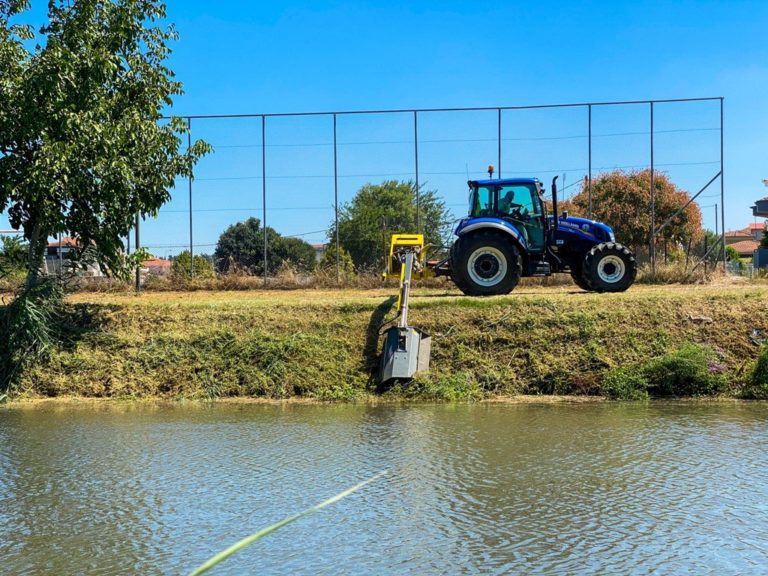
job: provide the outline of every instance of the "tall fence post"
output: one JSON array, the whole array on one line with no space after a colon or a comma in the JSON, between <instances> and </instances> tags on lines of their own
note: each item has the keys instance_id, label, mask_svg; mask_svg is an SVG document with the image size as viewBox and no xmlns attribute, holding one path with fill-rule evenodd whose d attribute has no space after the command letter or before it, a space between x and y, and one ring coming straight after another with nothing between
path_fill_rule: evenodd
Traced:
<instances>
[{"instance_id":1,"label":"tall fence post","mask_svg":"<svg viewBox=\"0 0 768 576\"><path fill-rule=\"evenodd\" d=\"M58 235L58 253L59 273L59 277L63 279L63 251L62 236L61 231Z\"/></svg>"},{"instance_id":2,"label":"tall fence post","mask_svg":"<svg viewBox=\"0 0 768 576\"><path fill-rule=\"evenodd\" d=\"M194 260L193 237L193 173L194 167L190 165L190 173L188 177L189 214L189 239L190 261L190 276L194 277ZM187 138L188 142L188 152L191 148L191 118L187 118L188 132Z\"/></svg>"},{"instance_id":3,"label":"tall fence post","mask_svg":"<svg viewBox=\"0 0 768 576\"><path fill-rule=\"evenodd\" d=\"M135 219L135 250L137 251L141 248L140 241L140 217L137 212ZM140 283L141 263L138 263L135 274L135 287L136 291L140 291Z\"/></svg>"},{"instance_id":4,"label":"tall fence post","mask_svg":"<svg viewBox=\"0 0 768 576\"><path fill-rule=\"evenodd\" d=\"M656 235L655 222L655 215L656 207L655 203L656 197L655 191L654 172L654 102L650 102L650 183L651 205L651 220L649 246L651 263L651 268L652 274L655 274L656 268L656 246L655 239Z\"/></svg>"},{"instance_id":5,"label":"tall fence post","mask_svg":"<svg viewBox=\"0 0 768 576\"><path fill-rule=\"evenodd\" d=\"M261 115L262 125L261 124L262 131L262 206L263 216L262 221L264 246L263 255L263 272L264 286L267 287L268 263L268 248L267 225L266 184L266 115Z\"/></svg>"},{"instance_id":6,"label":"tall fence post","mask_svg":"<svg viewBox=\"0 0 768 576\"><path fill-rule=\"evenodd\" d=\"M588 195L588 218L593 219L592 188L592 104L588 104L588 177L587 181Z\"/></svg>"},{"instance_id":7,"label":"tall fence post","mask_svg":"<svg viewBox=\"0 0 768 576\"><path fill-rule=\"evenodd\" d=\"M497 163L498 171L497 169L498 178L501 179L502 177L502 111L500 107L497 111L497 143L498 147L497 156Z\"/></svg>"},{"instance_id":8,"label":"tall fence post","mask_svg":"<svg viewBox=\"0 0 768 576\"><path fill-rule=\"evenodd\" d=\"M418 138L418 113L414 109L413 114L414 142L415 175L416 197L416 232L421 233L420 218L420 193L419 170Z\"/></svg>"},{"instance_id":9,"label":"tall fence post","mask_svg":"<svg viewBox=\"0 0 768 576\"><path fill-rule=\"evenodd\" d=\"M726 271L725 229L725 217L724 208L725 204L724 199L724 98L720 96L720 192L721 228L722 233L721 246L721 252L724 274Z\"/></svg>"},{"instance_id":10,"label":"tall fence post","mask_svg":"<svg viewBox=\"0 0 768 576\"><path fill-rule=\"evenodd\" d=\"M338 174L337 151L337 114L333 113L333 151L334 173L334 201L335 223L336 266L337 284L339 284L341 280L340 269L340 243L339 220L338 189Z\"/></svg>"}]
</instances>

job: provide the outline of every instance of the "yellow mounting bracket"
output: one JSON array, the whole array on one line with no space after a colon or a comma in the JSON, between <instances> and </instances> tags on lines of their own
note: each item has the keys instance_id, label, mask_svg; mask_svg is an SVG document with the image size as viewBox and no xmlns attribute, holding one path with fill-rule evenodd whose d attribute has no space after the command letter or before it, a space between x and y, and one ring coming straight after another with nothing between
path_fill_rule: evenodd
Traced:
<instances>
[{"instance_id":1,"label":"yellow mounting bracket","mask_svg":"<svg viewBox=\"0 0 768 576\"><path fill-rule=\"evenodd\" d=\"M430 274L423 265L426 254L426 248L424 245L424 236L421 234L393 234L391 238L386 270L382 274L383 278L398 278L402 281L404 274L403 265L404 259L401 254L405 251L415 251L416 257L412 274L415 277L423 277Z\"/></svg>"}]
</instances>

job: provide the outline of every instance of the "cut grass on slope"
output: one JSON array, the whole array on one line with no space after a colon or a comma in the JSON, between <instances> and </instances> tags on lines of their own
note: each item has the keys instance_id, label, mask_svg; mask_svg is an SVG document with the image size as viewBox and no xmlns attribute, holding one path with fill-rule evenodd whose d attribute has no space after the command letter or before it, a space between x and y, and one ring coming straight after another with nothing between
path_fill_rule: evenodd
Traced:
<instances>
[{"instance_id":1,"label":"cut grass on slope","mask_svg":"<svg viewBox=\"0 0 768 576\"><path fill-rule=\"evenodd\" d=\"M65 343L51 354L48 360L32 368L21 381L21 396L151 397L207 399L242 396L277 398L300 397L345 401L367 393L382 393L388 397L421 398L446 400L477 399L510 394L564 394L603 395L605 376L619 368L640 365L696 343L716 352L727 383L724 394L738 395L757 355L753 329L768 335L768 317L765 313L768 286L672 287L634 287L623 294L589 294L569 288L525 288L500 298L466 298L449 289L414 289L410 321L433 335L432 370L410 383L382 392L375 383L381 341L376 332L384 319L391 316L391 289L334 291L314 290L300 291L157 293L139 295L79 294L69 297L67 312L71 319Z\"/></svg>"}]
</instances>

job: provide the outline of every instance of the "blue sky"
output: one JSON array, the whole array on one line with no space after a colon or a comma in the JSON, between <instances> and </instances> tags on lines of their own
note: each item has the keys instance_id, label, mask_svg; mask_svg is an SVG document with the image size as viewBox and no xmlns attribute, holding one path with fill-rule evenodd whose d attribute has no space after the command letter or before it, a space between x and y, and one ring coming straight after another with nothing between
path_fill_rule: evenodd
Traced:
<instances>
[{"instance_id":1,"label":"blue sky","mask_svg":"<svg viewBox=\"0 0 768 576\"><path fill-rule=\"evenodd\" d=\"M187 91L172 110L179 115L448 107L507 106L550 103L725 96L726 228L738 228L753 220L748 206L768 192L760 183L767 175L765 140L768 133L768 3L764 2L328 2L274 2L170 0L167 12L181 34L170 63ZM268 222L280 232L320 243L333 216L332 137L330 117L267 120ZM194 135L212 142L217 152L200 162L194 187L195 251L209 252L224 227L252 215L261 217L261 161L260 120L193 121ZM537 176L548 182L558 172L571 185L586 174L586 113L585 109L505 111L502 121L504 175ZM458 217L465 209L466 174L480 175L489 162L496 163L496 113L426 114L419 118L421 182L440 193ZM410 115L338 118L340 198L347 201L364 182L413 177L413 129ZM695 192L719 170L719 103L662 105L656 108L656 164L684 188ZM648 164L648 107L606 107L593 110L593 164L595 172L616 167L642 167ZM176 253L187 240L187 186L183 181L157 221L145 223L143 238L159 256ZM701 200L707 227L714 228L715 186Z\"/></svg>"}]
</instances>

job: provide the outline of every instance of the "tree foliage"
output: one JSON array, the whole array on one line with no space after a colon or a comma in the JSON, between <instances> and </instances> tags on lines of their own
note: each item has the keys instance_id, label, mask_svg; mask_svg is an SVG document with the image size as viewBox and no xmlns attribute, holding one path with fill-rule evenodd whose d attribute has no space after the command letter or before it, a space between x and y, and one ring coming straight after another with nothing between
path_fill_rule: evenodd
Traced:
<instances>
[{"instance_id":1,"label":"tree foliage","mask_svg":"<svg viewBox=\"0 0 768 576\"><path fill-rule=\"evenodd\" d=\"M766 224L762 232L762 237L760 243L760 247L768 249L768 224Z\"/></svg>"},{"instance_id":2,"label":"tree foliage","mask_svg":"<svg viewBox=\"0 0 768 576\"><path fill-rule=\"evenodd\" d=\"M22 240L16 237L10 237L4 236L0 238L0 278L9 275L14 275L18 273L23 273L26 267L27 255L28 248L26 243Z\"/></svg>"},{"instance_id":3,"label":"tree foliage","mask_svg":"<svg viewBox=\"0 0 768 576\"><path fill-rule=\"evenodd\" d=\"M593 218L605 222L614 229L617 240L636 251L645 249L649 245L651 229L651 205L650 170L634 171L617 170L597 176L592 182L592 196ZM669 242L675 245L688 246L690 242L698 240L702 234L702 215L698 205L692 201L657 237L657 243ZM678 210L690 200L690 194L678 188L664 173L654 172L656 228L660 226ZM562 207L576 214L586 216L589 208L589 193L585 183L580 192Z\"/></svg>"},{"instance_id":4,"label":"tree foliage","mask_svg":"<svg viewBox=\"0 0 768 576\"><path fill-rule=\"evenodd\" d=\"M265 231L258 218L253 217L230 226L220 235L214 255L217 269L221 272L228 272L240 268L254 274L263 274L264 246ZM268 274L274 274L286 262L302 273L311 271L315 265L315 250L311 245L301 239L282 236L270 227L266 227Z\"/></svg>"},{"instance_id":5,"label":"tree foliage","mask_svg":"<svg viewBox=\"0 0 768 576\"><path fill-rule=\"evenodd\" d=\"M196 255L192 258L189 250L185 250L173 259L171 266L171 272L175 277L188 279L193 278L209 278L214 276L214 271L213 266L210 260L204 256L200 255Z\"/></svg>"},{"instance_id":6,"label":"tree foliage","mask_svg":"<svg viewBox=\"0 0 768 576\"><path fill-rule=\"evenodd\" d=\"M168 42L176 38L174 28L159 24L166 16L164 3L154 0L88 0L48 2L48 23L35 34L30 28L12 25L13 18L30 6L26 0L5 0L0 3L0 193L0 210L7 209L12 227L22 229L29 244L27 264L28 283L37 277L48 238L62 232L79 238L82 247L92 247L96 259L106 272L125 277L130 271L123 253L121 237L126 236L136 214L153 216L168 199L176 177L190 175L194 162L210 148L200 141L180 154L181 136L188 128L179 118L162 122L163 108L172 104L172 97L182 93L182 87L164 63L169 54Z\"/></svg>"},{"instance_id":7,"label":"tree foliage","mask_svg":"<svg viewBox=\"0 0 768 576\"><path fill-rule=\"evenodd\" d=\"M385 253L388 249L391 233L416 233L416 185L412 182L389 180L377 185L367 184L362 187L351 201L340 206L339 223L339 237L341 246L349 253L357 269L382 268ZM435 191L420 190L420 217L421 229L425 236L425 242L439 248L447 244L447 238L450 232L450 215L443 201L438 198ZM329 242L335 242L336 229L334 222L329 229Z\"/></svg>"},{"instance_id":8,"label":"tree foliage","mask_svg":"<svg viewBox=\"0 0 768 576\"><path fill-rule=\"evenodd\" d=\"M139 250L129 258L123 254L122 238L127 234L136 216L154 215L169 198L177 176L190 176L195 161L211 147L200 141L181 154L181 137L188 127L177 117L163 122L163 108L171 106L173 97L182 93L182 87L165 63L170 51L167 43L177 37L174 29L161 23L166 17L165 5L158 0L49 0L46 24L36 32L31 27L13 24L29 7L28 0L0 0L0 212L7 210L11 226L22 231L27 242L26 281L11 305L0 311L0 388L10 389L23 368L41 356L55 339L53 321L62 291L56 282L39 278L49 237L62 233L79 238L79 248L70 260L93 259L108 273L125 278L146 254Z\"/></svg>"},{"instance_id":9,"label":"tree foliage","mask_svg":"<svg viewBox=\"0 0 768 576\"><path fill-rule=\"evenodd\" d=\"M330 242L327 245L322 257L317 265L318 269L330 272L335 272L337 267L337 252L335 242ZM338 258L339 270L342 278L348 278L354 275L354 264L351 256L348 251L341 246L338 252Z\"/></svg>"}]
</instances>

